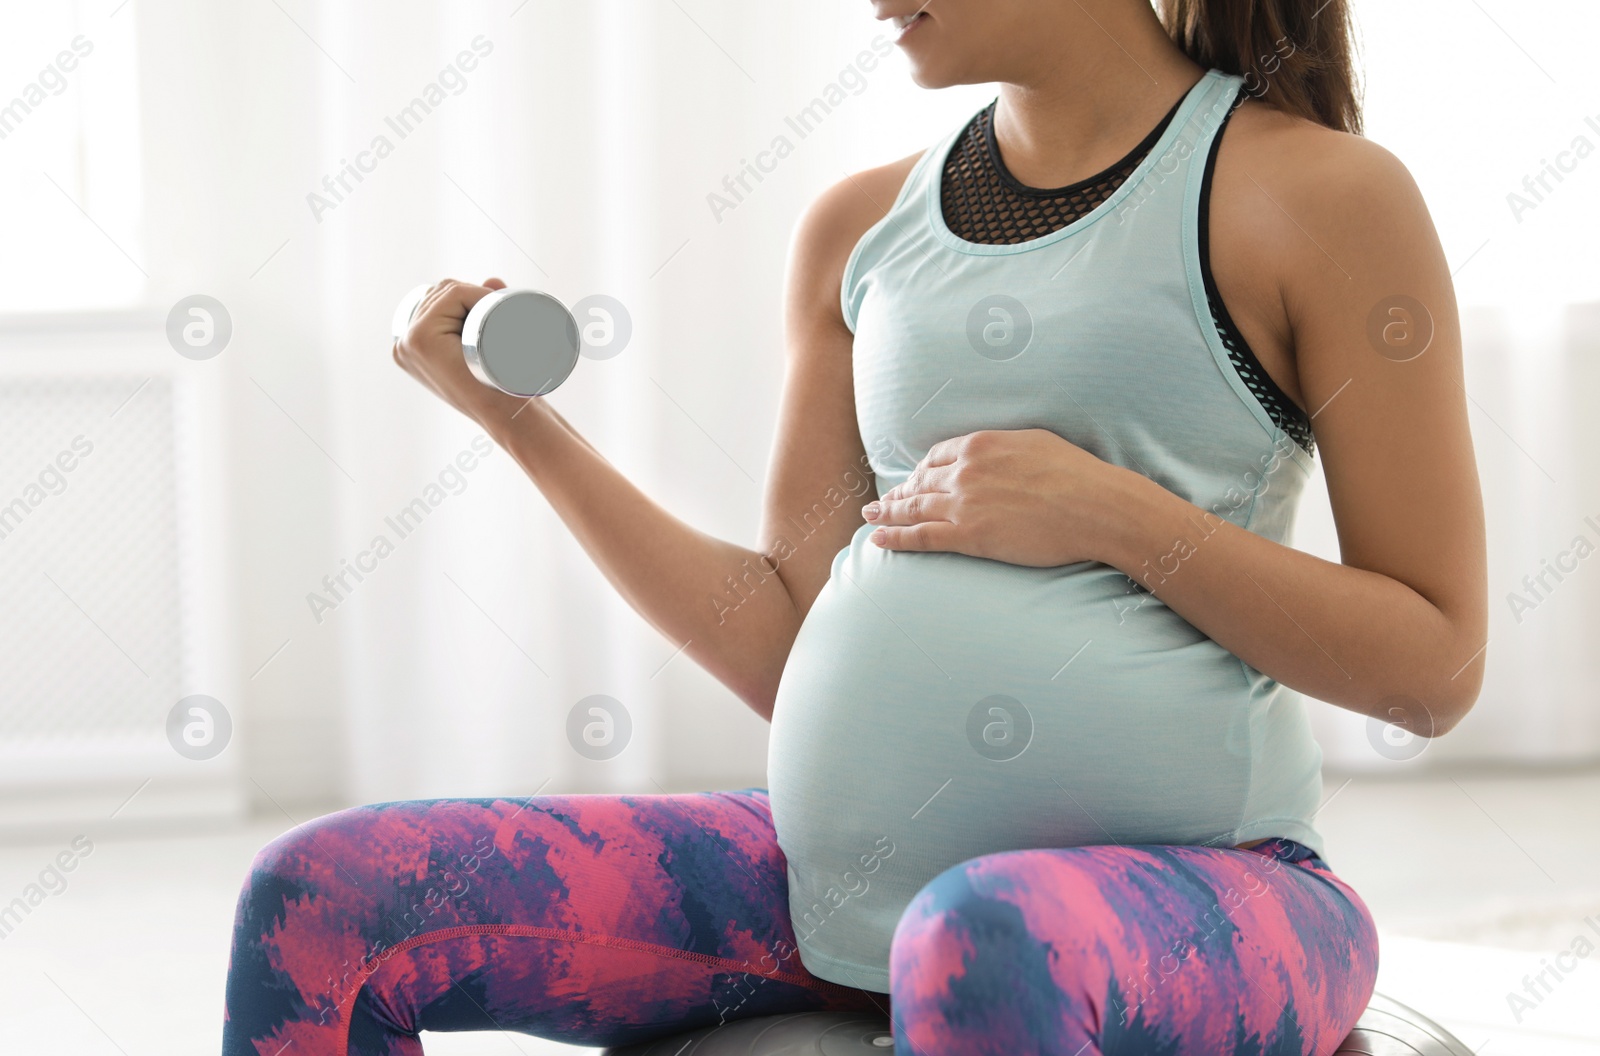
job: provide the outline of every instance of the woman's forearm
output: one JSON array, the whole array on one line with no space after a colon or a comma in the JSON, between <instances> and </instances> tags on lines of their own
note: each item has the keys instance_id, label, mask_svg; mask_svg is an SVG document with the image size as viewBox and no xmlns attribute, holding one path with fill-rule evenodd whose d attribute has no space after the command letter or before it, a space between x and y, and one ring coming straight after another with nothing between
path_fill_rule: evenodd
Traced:
<instances>
[{"instance_id":1,"label":"woman's forearm","mask_svg":"<svg viewBox=\"0 0 1600 1056\"><path fill-rule=\"evenodd\" d=\"M1403 721L1414 733L1426 736L1447 732L1473 703L1480 686L1485 642L1470 618L1443 611L1418 592L1390 576L1318 558L1226 522L1138 474L1120 476L1122 520L1107 531L1107 562L1130 576L1172 610L1255 669L1313 697L1385 721ZM1124 620L1140 619L1138 594L1119 604Z\"/></svg>"},{"instance_id":2,"label":"woman's forearm","mask_svg":"<svg viewBox=\"0 0 1600 1056\"><path fill-rule=\"evenodd\" d=\"M528 403L515 417L487 424L490 434L518 462L613 586L654 627L726 685L759 714L770 719L772 695L802 620L781 578L763 554L704 534L670 514L635 486L543 400Z\"/></svg>"}]
</instances>

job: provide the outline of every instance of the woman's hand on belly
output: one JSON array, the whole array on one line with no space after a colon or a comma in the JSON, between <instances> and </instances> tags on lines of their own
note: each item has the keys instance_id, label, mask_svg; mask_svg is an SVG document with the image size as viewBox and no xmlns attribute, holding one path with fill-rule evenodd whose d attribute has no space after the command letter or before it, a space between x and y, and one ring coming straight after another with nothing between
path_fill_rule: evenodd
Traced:
<instances>
[{"instance_id":1,"label":"woman's hand on belly","mask_svg":"<svg viewBox=\"0 0 1600 1056\"><path fill-rule=\"evenodd\" d=\"M952 552L1032 567L1053 567L1085 561L1103 561L1120 491L1131 471L1105 462L1047 429L981 431L943 441L933 446L906 480L863 508L864 519L879 527L870 535L873 542L887 550Z\"/></svg>"}]
</instances>

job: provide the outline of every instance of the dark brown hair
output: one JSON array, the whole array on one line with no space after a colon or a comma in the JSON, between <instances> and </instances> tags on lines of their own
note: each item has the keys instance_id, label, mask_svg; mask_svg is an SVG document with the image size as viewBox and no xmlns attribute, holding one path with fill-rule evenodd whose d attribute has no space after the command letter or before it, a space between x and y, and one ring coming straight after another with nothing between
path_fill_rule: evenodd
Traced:
<instances>
[{"instance_id":1,"label":"dark brown hair","mask_svg":"<svg viewBox=\"0 0 1600 1056\"><path fill-rule=\"evenodd\" d=\"M1286 112L1344 132L1362 133L1361 109L1354 64L1354 48L1347 0L1158 0L1162 21L1179 48L1200 65L1245 77L1243 92L1265 101Z\"/></svg>"}]
</instances>

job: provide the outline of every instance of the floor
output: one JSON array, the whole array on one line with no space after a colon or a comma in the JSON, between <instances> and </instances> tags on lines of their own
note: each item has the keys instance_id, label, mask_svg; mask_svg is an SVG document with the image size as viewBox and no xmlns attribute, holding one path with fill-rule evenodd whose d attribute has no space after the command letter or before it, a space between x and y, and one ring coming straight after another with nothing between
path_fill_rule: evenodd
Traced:
<instances>
[{"instance_id":1,"label":"floor","mask_svg":"<svg viewBox=\"0 0 1600 1056\"><path fill-rule=\"evenodd\" d=\"M1600 1051L1600 770L1541 776L1480 775L1401 780L1332 776L1319 822L1328 838L1328 860L1368 901L1382 928L1381 990L1428 1013L1486 1056L1563 1056ZM226 948L237 885L255 849L290 825L268 819L240 828L129 839L98 838L51 894L0 940L0 1036L4 1052L144 1056L217 1052ZM513 1034L424 1035L428 1056L542 1056L585 1051ZM67 841L0 846L0 903L8 902L69 846Z\"/></svg>"}]
</instances>

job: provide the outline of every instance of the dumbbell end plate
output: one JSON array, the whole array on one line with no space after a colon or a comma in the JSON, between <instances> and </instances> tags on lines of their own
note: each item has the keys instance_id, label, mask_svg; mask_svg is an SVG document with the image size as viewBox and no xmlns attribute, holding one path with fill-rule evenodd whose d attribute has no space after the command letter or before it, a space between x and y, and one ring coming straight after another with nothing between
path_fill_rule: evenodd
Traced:
<instances>
[{"instance_id":1,"label":"dumbbell end plate","mask_svg":"<svg viewBox=\"0 0 1600 1056\"><path fill-rule=\"evenodd\" d=\"M539 291L502 289L490 293L476 303L465 320L462 336L463 350L469 368L479 380L518 397L543 396L563 383L578 362L581 346L577 324L570 310L559 299Z\"/></svg>"}]
</instances>

